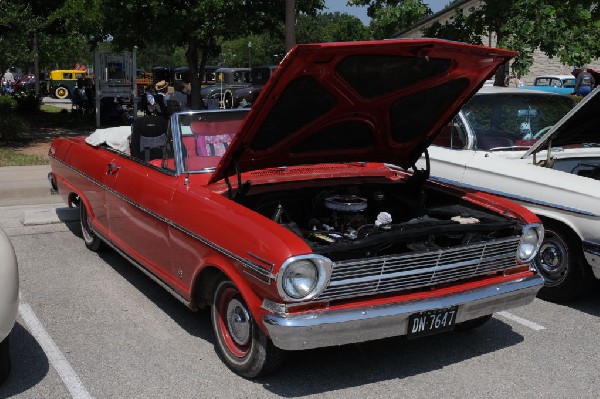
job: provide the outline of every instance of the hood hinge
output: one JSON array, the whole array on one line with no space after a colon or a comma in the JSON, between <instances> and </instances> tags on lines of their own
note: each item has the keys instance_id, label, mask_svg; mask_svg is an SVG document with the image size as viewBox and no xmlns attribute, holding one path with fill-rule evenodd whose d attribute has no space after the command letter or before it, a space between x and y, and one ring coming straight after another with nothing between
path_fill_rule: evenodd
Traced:
<instances>
[{"instance_id":1,"label":"hood hinge","mask_svg":"<svg viewBox=\"0 0 600 399\"><path fill-rule=\"evenodd\" d=\"M250 180L242 183L241 174L238 163L237 158L234 158L233 162L237 183L237 188L234 190L229 179L229 173L225 173L224 179L226 184L228 188L228 198L233 200L237 200L246 194L249 190L251 186ZM226 171L229 172L230 170Z\"/></svg>"}]
</instances>

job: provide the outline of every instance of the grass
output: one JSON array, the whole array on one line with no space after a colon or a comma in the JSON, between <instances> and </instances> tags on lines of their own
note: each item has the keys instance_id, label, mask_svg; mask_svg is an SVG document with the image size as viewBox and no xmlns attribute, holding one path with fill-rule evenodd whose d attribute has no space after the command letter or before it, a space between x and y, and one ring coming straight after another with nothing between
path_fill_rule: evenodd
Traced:
<instances>
[{"instance_id":1,"label":"grass","mask_svg":"<svg viewBox=\"0 0 600 399\"><path fill-rule=\"evenodd\" d=\"M74 135L83 135L95 130L95 115L86 115L72 114L69 110L49 105L42 105L39 111L20 115L27 123L28 131L7 142L0 142L0 167L38 165L48 164L47 156L41 156L39 152L47 151L49 138ZM44 147L38 151L33 151L37 148Z\"/></svg>"},{"instance_id":2,"label":"grass","mask_svg":"<svg viewBox=\"0 0 600 399\"><path fill-rule=\"evenodd\" d=\"M20 166L41 165L48 164L48 160L46 157L42 157L34 155L24 154L19 152L13 147L0 147L0 167L11 166Z\"/></svg>"}]
</instances>

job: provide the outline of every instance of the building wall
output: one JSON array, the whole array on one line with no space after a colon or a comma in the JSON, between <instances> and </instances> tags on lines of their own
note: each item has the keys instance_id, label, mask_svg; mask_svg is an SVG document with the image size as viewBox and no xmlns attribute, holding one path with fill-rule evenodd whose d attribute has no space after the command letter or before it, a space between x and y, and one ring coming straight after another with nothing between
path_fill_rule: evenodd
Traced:
<instances>
[{"instance_id":1,"label":"building wall","mask_svg":"<svg viewBox=\"0 0 600 399\"><path fill-rule=\"evenodd\" d=\"M553 75L565 75L571 73L573 66L562 64L558 58L551 59L538 49L534 51L533 62L528 73L519 80L526 85L531 85L536 76L552 74ZM419 38L423 37L422 31L436 22L444 23L449 21L455 13L455 9L462 8L466 14L470 8L476 7L483 2L480 0L471 0L462 2L452 7L447 8L422 21L422 22L410 29L400 33L397 37L402 38ZM495 46L496 43L495 38L482 37L482 41L484 45ZM600 59L587 64L588 68L600 70ZM516 80L511 79L511 85L516 84Z\"/></svg>"}]
</instances>

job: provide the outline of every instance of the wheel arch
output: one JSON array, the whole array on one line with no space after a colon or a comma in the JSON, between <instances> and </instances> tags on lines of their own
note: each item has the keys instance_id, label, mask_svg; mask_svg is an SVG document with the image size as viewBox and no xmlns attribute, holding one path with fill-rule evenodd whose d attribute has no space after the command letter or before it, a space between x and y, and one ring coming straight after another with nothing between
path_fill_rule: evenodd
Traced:
<instances>
[{"instance_id":1,"label":"wheel arch","mask_svg":"<svg viewBox=\"0 0 600 399\"><path fill-rule=\"evenodd\" d=\"M237 287L260 328L265 331L262 321L261 312L262 299L256 293L249 282L236 269L232 261L220 262L214 259L199 270L193 280L191 291L191 302L190 307L195 308L204 308L211 305L214 293L217 286L217 282L222 278L227 278Z\"/></svg>"},{"instance_id":2,"label":"wheel arch","mask_svg":"<svg viewBox=\"0 0 600 399\"><path fill-rule=\"evenodd\" d=\"M557 225L569 232L581 243L583 240L581 233L577 227L569 220L563 216L559 214L548 212L539 212L535 211L536 215L540 218L545 227L548 223Z\"/></svg>"}]
</instances>

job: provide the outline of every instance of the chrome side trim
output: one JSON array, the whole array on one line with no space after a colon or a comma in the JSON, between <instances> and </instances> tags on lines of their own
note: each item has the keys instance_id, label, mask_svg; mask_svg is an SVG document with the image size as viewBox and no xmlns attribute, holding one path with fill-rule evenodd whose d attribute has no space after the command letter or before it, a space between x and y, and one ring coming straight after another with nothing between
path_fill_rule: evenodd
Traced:
<instances>
[{"instance_id":1,"label":"chrome side trim","mask_svg":"<svg viewBox=\"0 0 600 399\"><path fill-rule=\"evenodd\" d=\"M444 183L472 189L483 192L510 199L532 204L569 212L586 216L599 217L599 215L586 211L561 205L538 200L513 194L491 189L484 187L472 185L432 175L431 180L438 181Z\"/></svg>"},{"instance_id":2,"label":"chrome side trim","mask_svg":"<svg viewBox=\"0 0 600 399\"><path fill-rule=\"evenodd\" d=\"M113 243L105 237L94 230L92 226L90 226L94 233L95 234L114 250L151 279L163 288L178 300L184 304L185 306L190 307L190 301L186 300L185 298L175 291L166 283L147 268L133 258L124 251L119 248Z\"/></svg>"},{"instance_id":3,"label":"chrome side trim","mask_svg":"<svg viewBox=\"0 0 600 399\"><path fill-rule=\"evenodd\" d=\"M285 350L300 350L368 341L407 334L409 317L414 313L454 306L459 306L456 322L459 323L531 303L543 284L543 279L538 274L528 277L480 288L428 299L341 310L325 310L306 312L301 314L284 316L269 314L264 317L263 322L275 346Z\"/></svg>"},{"instance_id":4,"label":"chrome side trim","mask_svg":"<svg viewBox=\"0 0 600 399\"><path fill-rule=\"evenodd\" d=\"M138 209L163 222L168 225L201 242L212 249L231 259L236 262L240 263L241 265L269 278L268 284L270 284L270 280L274 279L274 275L268 271L265 274L265 268L258 264L250 261L249 259L240 257L220 246L193 232L183 227L169 219L165 218L134 201L96 180L83 173L77 169L59 159L52 157L55 160L78 174L82 177L124 201ZM260 279L261 281L265 282L264 280Z\"/></svg>"}]
</instances>

